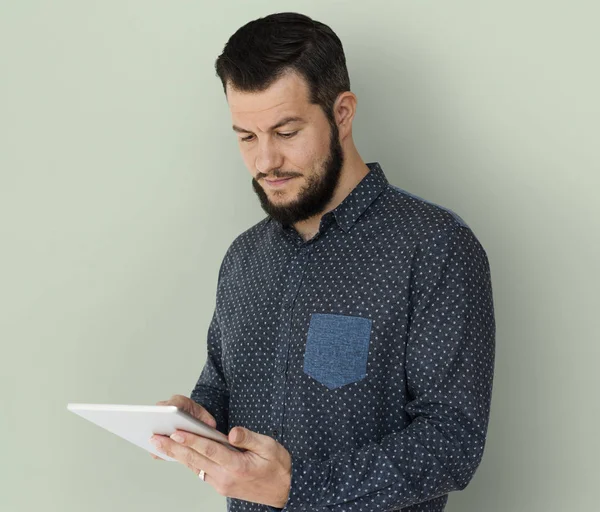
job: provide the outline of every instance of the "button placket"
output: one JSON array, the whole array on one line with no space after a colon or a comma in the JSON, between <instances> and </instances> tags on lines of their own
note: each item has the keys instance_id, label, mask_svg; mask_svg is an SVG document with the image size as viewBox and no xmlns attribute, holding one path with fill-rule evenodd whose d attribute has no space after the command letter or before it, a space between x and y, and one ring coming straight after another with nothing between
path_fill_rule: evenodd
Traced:
<instances>
[{"instance_id":1,"label":"button placket","mask_svg":"<svg viewBox=\"0 0 600 512\"><path fill-rule=\"evenodd\" d=\"M310 250L310 246L302 246L295 254L289 265L287 284L283 299L281 318L281 323L278 329L278 345L273 383L272 433L275 438L282 437L283 433L287 371L287 363L291 333L293 312L293 306L302 282L304 272Z\"/></svg>"}]
</instances>

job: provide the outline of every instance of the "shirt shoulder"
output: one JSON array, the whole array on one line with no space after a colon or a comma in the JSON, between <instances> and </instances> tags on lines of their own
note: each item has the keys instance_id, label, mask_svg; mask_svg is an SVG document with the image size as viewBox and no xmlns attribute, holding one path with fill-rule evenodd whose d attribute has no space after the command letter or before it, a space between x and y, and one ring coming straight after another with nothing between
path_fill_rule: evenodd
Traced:
<instances>
[{"instance_id":1,"label":"shirt shoulder","mask_svg":"<svg viewBox=\"0 0 600 512\"><path fill-rule=\"evenodd\" d=\"M437 224L457 224L465 227L469 227L462 217L449 208L440 205L418 196L404 189L388 183L386 190L390 201L403 211L409 218L427 227L433 227Z\"/></svg>"},{"instance_id":2,"label":"shirt shoulder","mask_svg":"<svg viewBox=\"0 0 600 512\"><path fill-rule=\"evenodd\" d=\"M235 238L231 243L228 252L237 253L244 250L247 250L249 245L257 245L264 237L269 225L269 217L267 216L238 235Z\"/></svg>"},{"instance_id":3,"label":"shirt shoulder","mask_svg":"<svg viewBox=\"0 0 600 512\"><path fill-rule=\"evenodd\" d=\"M264 241L270 226L268 216L267 216L238 235L234 239L230 244L224 255L219 272L219 281L222 275L233 265L238 265L244 259L255 252L257 248L261 246Z\"/></svg>"},{"instance_id":4,"label":"shirt shoulder","mask_svg":"<svg viewBox=\"0 0 600 512\"><path fill-rule=\"evenodd\" d=\"M384 194L385 200L384 208L388 210L389 217L395 225L392 231L401 233L423 247L433 246L453 240L458 240L462 239L476 245L485 254L483 247L470 226L458 213L447 207L432 202L394 185L388 183Z\"/></svg>"}]
</instances>

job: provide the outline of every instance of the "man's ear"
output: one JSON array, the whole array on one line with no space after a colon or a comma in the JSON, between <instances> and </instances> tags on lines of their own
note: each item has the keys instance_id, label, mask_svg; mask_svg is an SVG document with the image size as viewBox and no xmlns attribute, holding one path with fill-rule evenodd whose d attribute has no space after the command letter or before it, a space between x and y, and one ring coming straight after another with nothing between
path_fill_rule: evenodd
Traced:
<instances>
[{"instance_id":1,"label":"man's ear","mask_svg":"<svg viewBox=\"0 0 600 512\"><path fill-rule=\"evenodd\" d=\"M340 140L342 140L351 134L352 124L356 112L357 102L357 98L355 94L350 91L344 91L338 95L333 110L335 120L338 126Z\"/></svg>"}]
</instances>

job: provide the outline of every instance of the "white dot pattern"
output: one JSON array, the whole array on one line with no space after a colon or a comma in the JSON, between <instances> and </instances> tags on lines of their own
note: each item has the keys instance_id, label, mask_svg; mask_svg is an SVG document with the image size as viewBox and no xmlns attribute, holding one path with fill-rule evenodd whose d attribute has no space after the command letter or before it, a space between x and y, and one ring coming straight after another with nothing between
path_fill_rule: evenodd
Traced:
<instances>
[{"instance_id":1,"label":"white dot pattern","mask_svg":"<svg viewBox=\"0 0 600 512\"><path fill-rule=\"evenodd\" d=\"M237 237L227 251L219 271L215 310L208 329L208 359L190 396L216 416L218 429L226 434L236 425L276 438L292 455L292 482L288 501L283 509L227 497L227 511L384 511L443 512L450 492L465 488L482 459L489 417L495 354L495 328L490 269L486 253L470 228L456 213L389 184L378 162L367 164L370 171L337 208L323 215L318 233L307 242L292 228L267 217ZM360 324L362 331L347 337L343 330ZM311 321L311 350L305 353Z\"/></svg>"}]
</instances>

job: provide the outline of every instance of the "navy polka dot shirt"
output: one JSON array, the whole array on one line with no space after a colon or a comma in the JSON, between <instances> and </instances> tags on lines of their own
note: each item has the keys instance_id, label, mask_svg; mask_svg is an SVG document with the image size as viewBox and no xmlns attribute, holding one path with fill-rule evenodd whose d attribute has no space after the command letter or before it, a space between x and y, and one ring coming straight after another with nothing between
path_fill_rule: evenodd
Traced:
<instances>
[{"instance_id":1,"label":"navy polka dot shirt","mask_svg":"<svg viewBox=\"0 0 600 512\"><path fill-rule=\"evenodd\" d=\"M495 354L495 326L490 269L486 253L468 225L455 213L390 184L378 162L368 163L370 171L336 208L322 216L318 233L307 242L292 228L267 217L238 236L229 247L220 266L214 313L208 331L208 359L190 396L215 416L218 429L226 434L237 425L276 439L292 454L291 489L284 509L227 497L227 511L384 511L435 512L444 510L449 492L465 488L482 459L489 417Z\"/></svg>"}]
</instances>

